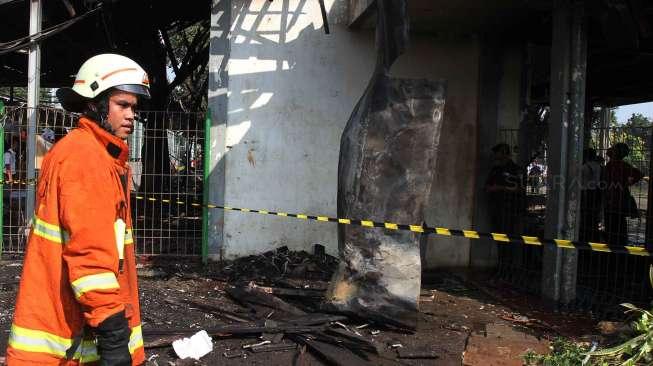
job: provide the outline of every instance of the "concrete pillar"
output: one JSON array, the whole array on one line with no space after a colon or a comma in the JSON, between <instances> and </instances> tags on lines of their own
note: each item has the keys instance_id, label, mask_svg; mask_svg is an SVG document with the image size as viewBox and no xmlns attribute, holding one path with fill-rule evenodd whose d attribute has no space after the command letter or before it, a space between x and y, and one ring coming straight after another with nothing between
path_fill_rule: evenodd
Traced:
<instances>
[{"instance_id":1,"label":"concrete pillar","mask_svg":"<svg viewBox=\"0 0 653 366\"><path fill-rule=\"evenodd\" d=\"M227 66L230 54L231 0L212 0L211 17L208 103L211 109L212 124L210 136L211 140L210 146L209 157L208 162L210 171L209 178L210 185L208 202L224 206L225 200L225 155L227 150L226 143L226 128L228 105L228 70ZM221 260L224 240L223 230L224 226L224 212L220 210L210 210L208 220L208 252L210 260Z\"/></svg>"},{"instance_id":2,"label":"concrete pillar","mask_svg":"<svg viewBox=\"0 0 653 366\"><path fill-rule=\"evenodd\" d=\"M581 169L585 106L585 89L587 46L587 28L583 1L557 0L554 2L551 62L551 94L550 98L551 114L549 129L548 181L547 214L545 224L545 237L559 239L577 240L580 205L580 188L579 181ZM552 245L544 247L543 260L542 293L544 298L552 303L564 306L574 302L576 295L577 261L577 251L568 249L561 249Z\"/></svg>"},{"instance_id":3,"label":"concrete pillar","mask_svg":"<svg viewBox=\"0 0 653 366\"><path fill-rule=\"evenodd\" d=\"M477 177L475 187L475 204L473 222L475 229L486 232L491 230L491 224L490 220L491 214L489 204L485 190L485 182L493 164L491 149L497 142L497 132L499 127L498 114L499 97L503 49L500 46L498 42L490 40L483 40L480 55L480 82L479 115L477 147ZM497 263L497 244L488 238L470 241L470 267L477 268L495 267Z\"/></svg>"}]
</instances>

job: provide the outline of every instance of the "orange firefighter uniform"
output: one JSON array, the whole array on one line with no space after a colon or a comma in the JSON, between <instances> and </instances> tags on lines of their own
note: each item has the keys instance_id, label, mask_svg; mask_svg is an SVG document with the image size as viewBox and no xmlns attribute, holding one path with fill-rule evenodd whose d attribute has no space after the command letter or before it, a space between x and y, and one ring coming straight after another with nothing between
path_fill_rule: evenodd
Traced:
<instances>
[{"instance_id":1,"label":"orange firefighter uniform","mask_svg":"<svg viewBox=\"0 0 653 366\"><path fill-rule=\"evenodd\" d=\"M130 170L127 163L128 147L125 142L102 129L94 121L81 117L78 127L57 143L44 159L37 191L37 205L26 253L13 322L8 342L6 361L8 365L73 365L98 363L99 357L93 330L108 317L124 311L131 330L129 345L133 366L143 363L144 355L130 210L129 195Z\"/></svg>"}]
</instances>

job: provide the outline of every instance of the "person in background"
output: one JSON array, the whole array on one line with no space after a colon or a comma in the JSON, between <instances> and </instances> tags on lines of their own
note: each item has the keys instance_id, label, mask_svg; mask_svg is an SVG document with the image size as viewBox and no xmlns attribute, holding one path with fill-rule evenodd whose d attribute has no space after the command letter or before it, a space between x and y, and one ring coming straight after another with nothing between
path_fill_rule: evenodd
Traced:
<instances>
[{"instance_id":1,"label":"person in background","mask_svg":"<svg viewBox=\"0 0 653 366\"><path fill-rule=\"evenodd\" d=\"M637 217L638 213L637 205L630 192L630 186L638 182L642 179L642 172L623 160L630 154L630 148L624 143L617 143L608 149L607 154L609 161L604 169L605 195L604 220L606 236L608 244L615 245L626 245L628 241L628 236L627 217Z\"/></svg>"},{"instance_id":2,"label":"person in background","mask_svg":"<svg viewBox=\"0 0 653 366\"><path fill-rule=\"evenodd\" d=\"M583 150L583 164L581 170L581 197L580 220L579 240L583 241L600 242L599 224L600 220L601 200L601 179L603 168L599 160L596 150L592 148Z\"/></svg>"},{"instance_id":3,"label":"person in background","mask_svg":"<svg viewBox=\"0 0 653 366\"><path fill-rule=\"evenodd\" d=\"M522 169L511 159L511 152L509 144L501 143L491 148L494 155L494 164L486 180L485 189L489 196L492 225L492 230L499 233L518 234L520 230L520 225L523 215L523 174Z\"/></svg>"},{"instance_id":4,"label":"person in background","mask_svg":"<svg viewBox=\"0 0 653 366\"><path fill-rule=\"evenodd\" d=\"M528 184L531 189L531 193L535 194L539 194L543 179L543 169L540 163L536 159L531 165L528 174Z\"/></svg>"},{"instance_id":5,"label":"person in background","mask_svg":"<svg viewBox=\"0 0 653 366\"><path fill-rule=\"evenodd\" d=\"M5 182L12 182L15 177L16 179L16 139L10 139L6 149L3 156L4 166L4 178Z\"/></svg>"},{"instance_id":6,"label":"person in background","mask_svg":"<svg viewBox=\"0 0 653 366\"><path fill-rule=\"evenodd\" d=\"M39 175L38 172L41 168L42 163L43 159L46 154L51 148L53 144L54 140L54 131L49 128L45 128L42 134L36 136L36 145L35 167L37 171L37 176Z\"/></svg>"}]
</instances>

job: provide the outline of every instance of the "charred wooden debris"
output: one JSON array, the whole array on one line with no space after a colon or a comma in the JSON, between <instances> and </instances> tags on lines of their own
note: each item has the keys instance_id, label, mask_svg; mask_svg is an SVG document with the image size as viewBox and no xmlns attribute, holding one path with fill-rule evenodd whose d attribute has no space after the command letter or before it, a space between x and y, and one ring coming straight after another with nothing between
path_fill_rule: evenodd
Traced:
<instances>
[{"instance_id":1,"label":"charred wooden debris","mask_svg":"<svg viewBox=\"0 0 653 366\"><path fill-rule=\"evenodd\" d=\"M338 264L338 260L324 252L324 247L316 244L314 253L288 251L286 247L226 263L218 269L208 271L204 276L225 282L224 292L240 307L226 309L222 303L208 298L184 300L166 299L166 303L183 308L189 308L209 314L223 321L224 325L203 329L218 343L220 339L239 338L244 342L241 349L233 349L221 354L226 359L241 358L247 355L269 352L295 352L295 365L304 364L307 351L328 364L339 365L395 364L396 360L391 360L381 354L379 347L387 346L374 340L373 335L385 329L398 330L380 319L366 319L360 316L338 312L324 300L329 282ZM191 336L198 329L152 328L145 325L143 331L146 349L169 347L177 339ZM396 358L415 357L414 351L412 355L401 349ZM430 358L430 353L416 356Z\"/></svg>"}]
</instances>

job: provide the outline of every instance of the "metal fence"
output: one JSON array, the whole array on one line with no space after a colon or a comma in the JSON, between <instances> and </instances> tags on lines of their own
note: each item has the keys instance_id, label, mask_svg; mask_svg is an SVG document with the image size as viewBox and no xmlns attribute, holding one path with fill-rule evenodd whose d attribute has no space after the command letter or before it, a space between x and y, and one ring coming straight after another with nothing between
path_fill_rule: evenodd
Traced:
<instances>
[{"instance_id":1,"label":"metal fence","mask_svg":"<svg viewBox=\"0 0 653 366\"><path fill-rule=\"evenodd\" d=\"M617 246L628 245L652 248L653 238L653 207L649 207L651 160L653 127L614 127L591 130L584 153L580 183L581 195L579 233L579 240L606 243ZM652 258L622 254L579 251L577 273L577 308L609 315L622 314L618 304L625 302L645 304L653 297L648 275L649 266L653 263ZM513 193L512 204L504 204L492 214L512 223L507 226L510 234L544 237L547 187L547 156L545 143L539 145L533 159L519 161L520 151L519 130L500 130L499 141L511 147L511 158L518 163L518 190ZM517 288L536 293L540 291L542 272L542 247L499 244L497 277ZM628 147L628 155L620 160L610 152L610 148L620 143ZM507 227L493 227L492 230L501 230ZM630 181L627 176L635 176Z\"/></svg>"},{"instance_id":2,"label":"metal fence","mask_svg":"<svg viewBox=\"0 0 653 366\"><path fill-rule=\"evenodd\" d=\"M140 112L140 120L130 141L131 153L130 164L133 170L134 196L142 196L156 199L156 201L132 199L132 204L135 235L139 254L201 256L202 227L202 208L191 205L192 201L202 203L203 178L203 169L204 113L158 112Z\"/></svg>"},{"instance_id":3,"label":"metal fence","mask_svg":"<svg viewBox=\"0 0 653 366\"><path fill-rule=\"evenodd\" d=\"M129 163L132 170L131 202L133 222L138 255L201 256L202 232L202 209L190 204L202 201L204 114L200 113L149 111L140 111L132 134L128 140L130 151ZM5 163L13 159L16 168L10 178L20 182L4 184L3 197L2 254L20 254L24 253L32 212L26 212L27 184L27 136L28 126L27 121L28 109L23 107L8 107L4 122L5 140ZM76 126L77 116L59 109L40 107L37 114L36 159L36 177L43 156L60 139ZM5 181L9 178L8 170L3 168Z\"/></svg>"},{"instance_id":4,"label":"metal fence","mask_svg":"<svg viewBox=\"0 0 653 366\"><path fill-rule=\"evenodd\" d=\"M651 155L651 133L653 129L649 127L614 127L591 130L588 149L594 150L585 150L583 170L588 179L599 179L596 184L586 184L581 191L581 222L579 228L581 239L596 241L613 245L646 246L652 250L651 229L647 230L648 219L653 211L648 202ZM621 254L580 251L578 259L578 281L577 287L579 306L608 316L620 314L624 311L617 305L624 302L632 302L646 304L653 296L648 274L649 267L653 262L650 257L639 257ZM628 154L622 159L618 159L618 143L628 147ZM592 178L590 173L598 168L601 173ZM627 176L633 176L630 181Z\"/></svg>"},{"instance_id":5,"label":"metal fence","mask_svg":"<svg viewBox=\"0 0 653 366\"><path fill-rule=\"evenodd\" d=\"M503 202L498 206L494 203L492 214L495 218L492 229L494 233L508 228L508 233L519 235L525 234L542 237L544 232L545 207L547 189L546 184L547 170L546 151L541 149L535 153L528 153L528 157L522 161L516 158L521 155L519 140L519 129L506 129L499 132L499 142L509 145L510 151L510 158L516 166L517 171L509 173L515 176L515 191L508 193L510 199L498 199ZM526 246L498 245L498 278L511 284L516 287L531 293L539 293L542 273L542 248L537 246ZM509 225L495 223L498 222L510 222ZM499 173L506 174L501 169Z\"/></svg>"}]
</instances>

